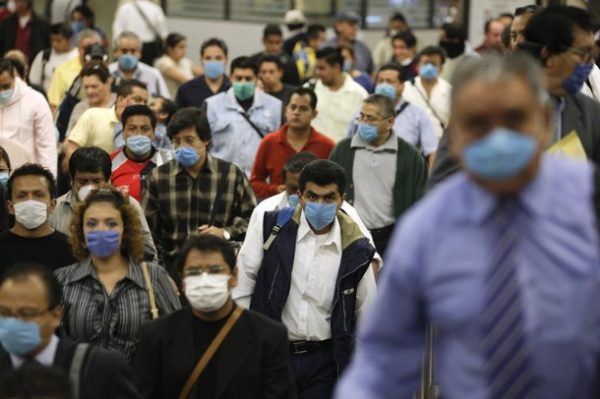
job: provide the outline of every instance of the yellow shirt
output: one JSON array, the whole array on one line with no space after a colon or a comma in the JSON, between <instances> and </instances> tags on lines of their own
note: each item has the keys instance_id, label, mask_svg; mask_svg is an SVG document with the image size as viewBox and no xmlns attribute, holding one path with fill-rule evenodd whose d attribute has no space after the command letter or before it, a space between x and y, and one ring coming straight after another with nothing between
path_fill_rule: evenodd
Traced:
<instances>
[{"instance_id":1,"label":"yellow shirt","mask_svg":"<svg viewBox=\"0 0 600 399\"><path fill-rule=\"evenodd\" d=\"M114 143L115 128L119 121L118 121L114 107L108 108L91 108L85 111L80 118L70 133L68 139L81 147L86 146L98 146L110 154L115 150Z\"/></svg>"},{"instance_id":2,"label":"yellow shirt","mask_svg":"<svg viewBox=\"0 0 600 399\"><path fill-rule=\"evenodd\" d=\"M54 71L47 94L50 105L56 107L60 105L66 91L68 90L72 83L79 74L83 67L78 56L61 64Z\"/></svg>"}]
</instances>

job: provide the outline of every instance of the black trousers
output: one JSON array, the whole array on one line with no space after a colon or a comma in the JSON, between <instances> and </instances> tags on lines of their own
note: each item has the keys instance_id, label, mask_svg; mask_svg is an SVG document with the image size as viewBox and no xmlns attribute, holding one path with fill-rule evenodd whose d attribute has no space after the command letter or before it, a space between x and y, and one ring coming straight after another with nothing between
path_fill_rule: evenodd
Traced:
<instances>
[{"instance_id":1,"label":"black trousers","mask_svg":"<svg viewBox=\"0 0 600 399\"><path fill-rule=\"evenodd\" d=\"M337 366L334 360L333 353L331 344L325 347L314 351L301 354L295 354L290 351L290 364L295 377L298 393L298 399L332 399L335 386L337 379Z\"/></svg>"},{"instance_id":2,"label":"black trousers","mask_svg":"<svg viewBox=\"0 0 600 399\"><path fill-rule=\"evenodd\" d=\"M387 248L387 246L395 227L396 224L384 227L375 229L370 229L370 232L373 238L374 243L378 253L383 257Z\"/></svg>"}]
</instances>

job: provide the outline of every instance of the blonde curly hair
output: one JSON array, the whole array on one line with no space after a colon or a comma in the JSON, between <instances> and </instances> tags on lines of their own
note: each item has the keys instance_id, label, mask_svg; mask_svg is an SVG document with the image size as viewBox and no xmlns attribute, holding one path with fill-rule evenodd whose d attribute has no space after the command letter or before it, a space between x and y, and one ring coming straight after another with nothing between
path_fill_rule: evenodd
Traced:
<instances>
[{"instance_id":1,"label":"blonde curly hair","mask_svg":"<svg viewBox=\"0 0 600 399\"><path fill-rule=\"evenodd\" d=\"M119 211L122 218L124 227L122 235L121 252L125 257L131 258L134 262L139 263L143 261L144 255L144 244L141 224L138 213L123 194L111 185L107 184L102 184L90 192L87 196L84 201L76 206L70 227L70 242L74 254L82 261L90 256L89 250L87 249L85 235L83 231L83 219L86 211L93 203L106 203L111 204Z\"/></svg>"}]
</instances>

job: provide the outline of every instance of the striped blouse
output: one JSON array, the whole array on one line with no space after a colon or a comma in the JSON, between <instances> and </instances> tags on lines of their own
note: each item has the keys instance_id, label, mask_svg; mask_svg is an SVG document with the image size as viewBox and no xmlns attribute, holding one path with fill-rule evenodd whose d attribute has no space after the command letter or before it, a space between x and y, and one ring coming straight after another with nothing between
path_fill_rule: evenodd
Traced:
<instances>
[{"instance_id":1,"label":"striped blouse","mask_svg":"<svg viewBox=\"0 0 600 399\"><path fill-rule=\"evenodd\" d=\"M109 296L98 278L90 258L81 262L59 269L55 273L63 289L63 302L64 314L62 324L69 337L77 341L89 342L105 348L119 351L130 358L135 351L142 323L151 320L149 296L141 267L131 261L128 274L116 284ZM171 313L181 307L178 296L172 286L164 269L154 264L148 264L149 271L160 315Z\"/></svg>"}]
</instances>

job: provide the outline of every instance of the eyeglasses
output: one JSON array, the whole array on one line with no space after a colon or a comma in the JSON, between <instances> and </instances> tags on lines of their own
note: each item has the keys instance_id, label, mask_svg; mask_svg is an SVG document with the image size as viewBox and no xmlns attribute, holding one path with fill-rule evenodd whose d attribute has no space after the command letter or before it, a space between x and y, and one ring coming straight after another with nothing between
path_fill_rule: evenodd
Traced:
<instances>
[{"instance_id":1,"label":"eyeglasses","mask_svg":"<svg viewBox=\"0 0 600 399\"><path fill-rule=\"evenodd\" d=\"M599 55L599 54L598 50L585 50L579 49L572 47L563 47L564 49L580 56L583 62L587 64L591 64L595 62Z\"/></svg>"},{"instance_id":2,"label":"eyeglasses","mask_svg":"<svg viewBox=\"0 0 600 399\"><path fill-rule=\"evenodd\" d=\"M24 308L20 309L15 312L13 312L6 308L0 308L0 318L16 318L22 320L29 321L34 319L42 315L50 310L50 309L43 310L39 310L31 308Z\"/></svg>"},{"instance_id":3,"label":"eyeglasses","mask_svg":"<svg viewBox=\"0 0 600 399\"><path fill-rule=\"evenodd\" d=\"M211 265L209 266L204 268L198 267L191 267L184 271L184 277L194 276L198 276L204 274L202 273L207 273L210 275L220 274L227 269L226 267L219 265Z\"/></svg>"},{"instance_id":4,"label":"eyeglasses","mask_svg":"<svg viewBox=\"0 0 600 399\"><path fill-rule=\"evenodd\" d=\"M366 122L370 124L375 124L379 121L386 119L388 118L385 118L373 115L369 115L363 114L361 112L360 116L356 117L355 119L356 123Z\"/></svg>"},{"instance_id":5,"label":"eyeglasses","mask_svg":"<svg viewBox=\"0 0 600 399\"><path fill-rule=\"evenodd\" d=\"M179 138L175 138L171 139L171 144L172 142L173 146L178 146L182 144L186 145L191 146L195 145L198 141L200 141L198 137L192 136L185 136L187 137Z\"/></svg>"}]
</instances>

